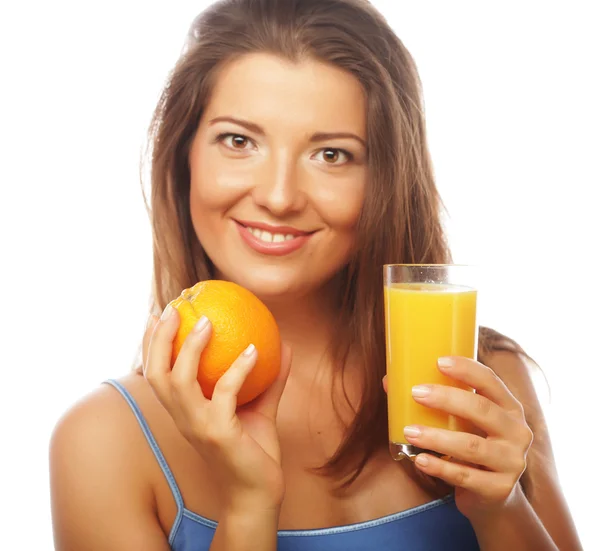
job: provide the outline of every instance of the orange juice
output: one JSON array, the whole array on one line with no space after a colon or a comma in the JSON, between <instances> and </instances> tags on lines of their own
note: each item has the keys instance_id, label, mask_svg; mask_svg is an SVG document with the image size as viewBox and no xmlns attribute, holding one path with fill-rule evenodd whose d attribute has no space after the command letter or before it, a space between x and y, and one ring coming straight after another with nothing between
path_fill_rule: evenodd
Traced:
<instances>
[{"instance_id":1,"label":"orange juice","mask_svg":"<svg viewBox=\"0 0 600 551\"><path fill-rule=\"evenodd\" d=\"M446 284L410 283L393 283L384 286L386 330L389 436L390 443L407 444L403 431L406 425L417 424L452 430L469 431L470 424L459 418L421 405L412 398L411 390L414 385L425 384L440 384L468 388L441 373L437 367L438 357L454 355L475 358L476 336L476 307L477 291L472 288Z\"/></svg>"}]
</instances>

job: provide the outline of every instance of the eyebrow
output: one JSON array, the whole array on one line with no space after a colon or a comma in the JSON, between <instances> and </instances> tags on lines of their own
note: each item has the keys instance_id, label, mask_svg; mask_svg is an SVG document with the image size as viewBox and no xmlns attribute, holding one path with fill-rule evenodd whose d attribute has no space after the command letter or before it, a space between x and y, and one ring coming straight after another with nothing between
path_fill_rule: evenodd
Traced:
<instances>
[{"instance_id":1,"label":"eyebrow","mask_svg":"<svg viewBox=\"0 0 600 551\"><path fill-rule=\"evenodd\" d=\"M309 140L312 143L317 142L321 142L336 139L353 139L361 143L366 149L366 144L364 140L354 133L348 132L337 132L331 133L319 132L312 135ZM210 120L208 124L212 125L218 122L229 122L243 127L254 133L262 136L266 135L264 129L258 125L249 121L227 116L220 116Z\"/></svg>"}]
</instances>

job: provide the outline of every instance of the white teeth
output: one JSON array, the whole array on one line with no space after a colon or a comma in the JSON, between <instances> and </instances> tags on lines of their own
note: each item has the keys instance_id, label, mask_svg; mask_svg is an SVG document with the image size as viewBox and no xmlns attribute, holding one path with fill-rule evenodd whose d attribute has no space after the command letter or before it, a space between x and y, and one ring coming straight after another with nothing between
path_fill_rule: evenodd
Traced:
<instances>
[{"instance_id":1,"label":"white teeth","mask_svg":"<svg viewBox=\"0 0 600 551\"><path fill-rule=\"evenodd\" d=\"M272 242L273 240L273 234L264 230L262 230L260 237L261 240L265 242Z\"/></svg>"},{"instance_id":2,"label":"white teeth","mask_svg":"<svg viewBox=\"0 0 600 551\"><path fill-rule=\"evenodd\" d=\"M279 233L273 234L267 231L256 228L248 227L247 228L250 233L260 240L267 243L279 243L292 240L295 236L291 234L283 234Z\"/></svg>"}]
</instances>

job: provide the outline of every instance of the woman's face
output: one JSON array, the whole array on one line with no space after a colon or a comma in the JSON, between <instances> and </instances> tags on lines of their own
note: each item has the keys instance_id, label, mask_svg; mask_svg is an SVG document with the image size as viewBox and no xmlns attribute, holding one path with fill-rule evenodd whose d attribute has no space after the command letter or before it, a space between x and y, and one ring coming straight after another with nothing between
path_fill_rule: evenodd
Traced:
<instances>
[{"instance_id":1,"label":"woman's face","mask_svg":"<svg viewBox=\"0 0 600 551\"><path fill-rule=\"evenodd\" d=\"M218 277L236 282L262 297L300 296L320 288L347 263L354 241L355 227L362 205L367 177L365 99L359 82L348 72L311 59L295 65L270 54L247 54L224 66L220 73L192 143L189 159L191 175L190 197L192 222L201 244L218 271Z\"/></svg>"}]
</instances>

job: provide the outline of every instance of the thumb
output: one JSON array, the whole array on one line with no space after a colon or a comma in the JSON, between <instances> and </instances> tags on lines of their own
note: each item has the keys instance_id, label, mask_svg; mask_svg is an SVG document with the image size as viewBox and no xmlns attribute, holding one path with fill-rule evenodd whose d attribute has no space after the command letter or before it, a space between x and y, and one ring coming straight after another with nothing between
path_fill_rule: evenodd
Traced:
<instances>
[{"instance_id":1,"label":"thumb","mask_svg":"<svg viewBox=\"0 0 600 551\"><path fill-rule=\"evenodd\" d=\"M292 356L291 347L282 342L281 351L281 361L279 374L271 386L252 403L252 409L266 415L274 420L276 416L280 400L288 378L291 366Z\"/></svg>"}]
</instances>

